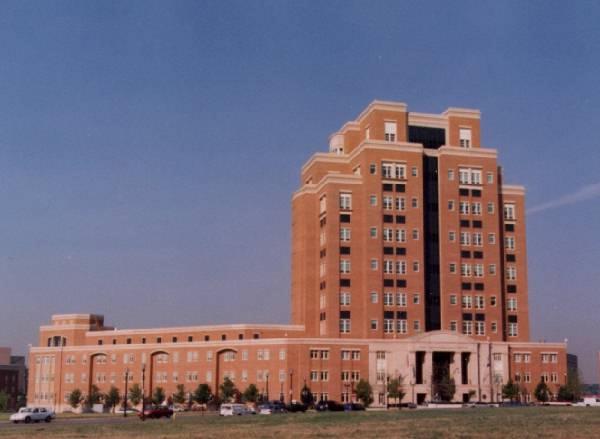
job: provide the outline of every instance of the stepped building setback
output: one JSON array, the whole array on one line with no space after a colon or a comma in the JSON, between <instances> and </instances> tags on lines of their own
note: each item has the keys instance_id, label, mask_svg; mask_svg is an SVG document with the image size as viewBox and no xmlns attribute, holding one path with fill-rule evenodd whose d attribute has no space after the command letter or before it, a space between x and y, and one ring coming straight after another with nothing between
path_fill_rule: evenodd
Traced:
<instances>
[{"instance_id":1,"label":"stepped building setback","mask_svg":"<svg viewBox=\"0 0 600 439\"><path fill-rule=\"evenodd\" d=\"M566 380L566 344L529 342L529 322L524 187L505 184L495 150L481 146L479 110L451 108L441 114L412 113L404 103L374 101L359 116L331 136L329 152L316 154L302 167L300 187L292 196L291 325L225 325L119 330L104 325L104 316L89 314L54 315L51 324L41 327L39 345L30 351L29 402L66 410L69 393L77 387L86 394L94 383L104 392L113 384L123 392L127 372L131 383L141 383L143 369L146 396L159 385L172 395L179 383L190 393L201 383L208 383L215 393L225 377L231 378L242 392L251 382L271 399L299 399L301 389L306 382L317 399L356 400L355 385L361 378L371 382L375 406L386 406L386 382L400 376L406 395L402 401L420 403L438 398L438 383L452 378L456 384L455 401L499 402L502 386L511 378L520 385L520 398L532 401L534 387L543 379L554 394Z\"/></svg>"}]
</instances>

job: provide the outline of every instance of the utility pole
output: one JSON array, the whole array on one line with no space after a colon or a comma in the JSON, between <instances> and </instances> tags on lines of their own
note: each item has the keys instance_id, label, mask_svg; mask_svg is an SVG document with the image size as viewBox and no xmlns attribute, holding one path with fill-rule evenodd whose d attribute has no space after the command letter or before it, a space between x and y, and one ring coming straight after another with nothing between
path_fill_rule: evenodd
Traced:
<instances>
[{"instance_id":1,"label":"utility pole","mask_svg":"<svg viewBox=\"0 0 600 439\"><path fill-rule=\"evenodd\" d=\"M126 369L125 384L124 404L124 417L127 417L127 411L128 391L128 380L129 370L128 368Z\"/></svg>"},{"instance_id":2,"label":"utility pole","mask_svg":"<svg viewBox=\"0 0 600 439\"><path fill-rule=\"evenodd\" d=\"M141 417L142 421L145 421L145 363L142 363L142 413Z\"/></svg>"}]
</instances>

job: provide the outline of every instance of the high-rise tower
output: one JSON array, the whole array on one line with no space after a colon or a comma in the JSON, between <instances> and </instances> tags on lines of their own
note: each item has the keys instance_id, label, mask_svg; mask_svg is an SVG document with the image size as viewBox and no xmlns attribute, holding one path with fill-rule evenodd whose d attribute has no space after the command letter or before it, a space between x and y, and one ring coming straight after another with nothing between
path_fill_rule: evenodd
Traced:
<instances>
[{"instance_id":1,"label":"high-rise tower","mask_svg":"<svg viewBox=\"0 0 600 439\"><path fill-rule=\"evenodd\" d=\"M374 101L353 121L349 122L331 136L329 153L316 153L302 168L302 186L293 196L292 281L292 323L305 325L308 336L363 338L402 338L422 332L443 329L494 341L525 341L529 339L523 187L503 185L496 150L481 147L480 111L452 108L439 115L408 112L406 104Z\"/></svg>"}]
</instances>

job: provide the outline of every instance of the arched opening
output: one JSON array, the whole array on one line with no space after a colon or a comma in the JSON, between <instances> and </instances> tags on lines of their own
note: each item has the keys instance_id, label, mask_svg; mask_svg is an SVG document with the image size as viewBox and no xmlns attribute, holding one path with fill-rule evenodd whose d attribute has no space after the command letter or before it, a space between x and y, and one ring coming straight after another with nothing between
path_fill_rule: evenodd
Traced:
<instances>
[{"instance_id":1,"label":"arched opening","mask_svg":"<svg viewBox=\"0 0 600 439\"><path fill-rule=\"evenodd\" d=\"M153 399L154 395L155 384L162 384L163 382L167 382L166 376L168 368L168 364L170 359L170 355L167 351L161 350L152 352L150 355L149 368L149 391L148 396L151 401ZM165 394L165 399L169 397ZM158 402L159 405L162 401ZM160 385L155 387L161 387Z\"/></svg>"}]
</instances>

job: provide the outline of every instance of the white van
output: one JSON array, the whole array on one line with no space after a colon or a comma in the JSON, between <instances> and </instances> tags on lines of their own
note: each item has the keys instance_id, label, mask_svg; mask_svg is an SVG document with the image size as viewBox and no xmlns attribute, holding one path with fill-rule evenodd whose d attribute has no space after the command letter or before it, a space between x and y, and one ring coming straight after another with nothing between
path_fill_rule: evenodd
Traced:
<instances>
[{"instance_id":1,"label":"white van","mask_svg":"<svg viewBox=\"0 0 600 439\"><path fill-rule=\"evenodd\" d=\"M220 406L220 416L239 416L253 413L243 404L239 404L225 403Z\"/></svg>"}]
</instances>

